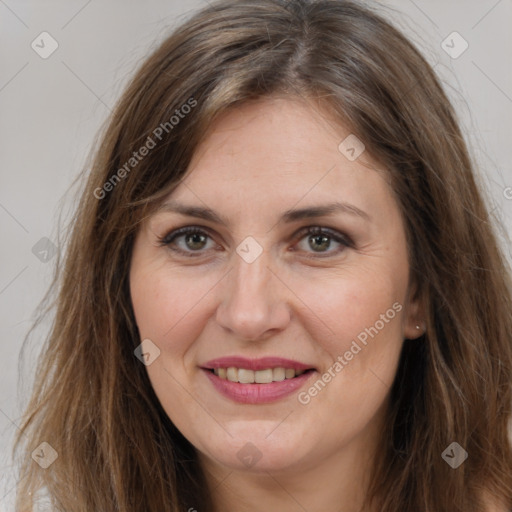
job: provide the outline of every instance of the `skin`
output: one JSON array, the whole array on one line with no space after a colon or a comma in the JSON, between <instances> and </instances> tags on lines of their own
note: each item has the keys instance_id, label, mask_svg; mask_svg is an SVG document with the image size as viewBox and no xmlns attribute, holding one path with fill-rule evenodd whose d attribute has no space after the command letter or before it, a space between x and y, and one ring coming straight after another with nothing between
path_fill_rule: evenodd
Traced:
<instances>
[{"instance_id":1,"label":"skin","mask_svg":"<svg viewBox=\"0 0 512 512\"><path fill-rule=\"evenodd\" d=\"M141 339L150 338L161 354L146 368L155 391L168 416L197 449L211 488L216 510L266 510L297 511L302 510L355 512L360 509L368 480L369 469L382 432L382 423L404 338L416 339L422 332L421 312L410 284L404 224L384 171L365 152L351 163L337 147L351 132L316 104L297 99L273 97L246 104L224 113L213 125L195 154L186 177L168 198L183 204L210 208L227 221L227 225L161 210L144 222L134 243L130 275L131 296ZM353 340L397 303L403 307L307 405L299 403L297 392L272 404L240 405L219 394L199 367L211 359L234 354L250 358L278 356L306 363L318 369L300 391L306 390L349 349ZM339 200L364 211L368 218L346 212L284 223L278 221L286 210L325 205ZM182 255L159 243L159 238L182 226L200 226L208 236L203 246L183 235L173 243L193 256ZM318 225L349 236L354 245L345 246L330 238L322 245L300 229ZM248 235L254 238L264 251L253 263L246 263L235 250ZM262 458L249 468L236 455L249 442L256 446Z\"/></svg>"}]
</instances>

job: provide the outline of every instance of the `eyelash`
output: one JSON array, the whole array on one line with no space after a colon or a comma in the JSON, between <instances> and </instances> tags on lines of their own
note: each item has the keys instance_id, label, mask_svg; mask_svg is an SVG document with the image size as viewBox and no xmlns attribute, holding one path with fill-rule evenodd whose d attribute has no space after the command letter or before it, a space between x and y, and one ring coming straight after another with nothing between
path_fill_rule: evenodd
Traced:
<instances>
[{"instance_id":1,"label":"eyelash","mask_svg":"<svg viewBox=\"0 0 512 512\"><path fill-rule=\"evenodd\" d=\"M305 256L308 258L325 258L341 252L346 248L353 248L355 243L347 236L334 230L318 226L311 226L302 229L294 235L294 239L298 239L299 242L307 236L322 235L327 237L344 247L335 251L331 251L326 253L318 252L313 256ZM179 237L187 235L203 235L211 239L210 234L202 228L195 226L187 226L170 232L162 237L158 237L158 244L161 246L166 246L171 250L175 252L191 258L202 256L203 250L193 251L185 251L176 247L171 245Z\"/></svg>"}]
</instances>

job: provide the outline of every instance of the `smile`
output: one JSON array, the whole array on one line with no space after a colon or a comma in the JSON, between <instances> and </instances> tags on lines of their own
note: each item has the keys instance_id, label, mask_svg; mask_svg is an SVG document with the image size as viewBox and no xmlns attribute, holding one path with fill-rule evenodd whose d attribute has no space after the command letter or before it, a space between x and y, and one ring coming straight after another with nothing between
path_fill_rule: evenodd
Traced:
<instances>
[{"instance_id":1,"label":"smile","mask_svg":"<svg viewBox=\"0 0 512 512\"><path fill-rule=\"evenodd\" d=\"M236 402L246 404L260 404L273 402L285 398L301 388L316 370L309 365L295 361L279 358L265 358L254 360L238 357L230 357L213 360L207 363L201 368L215 390L225 397Z\"/></svg>"},{"instance_id":2,"label":"smile","mask_svg":"<svg viewBox=\"0 0 512 512\"><path fill-rule=\"evenodd\" d=\"M250 369L231 367L226 368L216 368L212 370L216 376L222 379L225 379L232 382L237 382L245 384L262 384L274 382L280 382L287 379L291 379L303 374L307 370L297 370L290 368L278 367L255 371Z\"/></svg>"}]
</instances>

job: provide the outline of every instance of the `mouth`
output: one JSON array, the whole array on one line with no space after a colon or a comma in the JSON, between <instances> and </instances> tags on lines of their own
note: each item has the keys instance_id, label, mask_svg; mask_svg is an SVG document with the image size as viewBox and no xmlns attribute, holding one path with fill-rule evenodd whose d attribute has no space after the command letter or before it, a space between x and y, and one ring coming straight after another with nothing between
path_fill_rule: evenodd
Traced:
<instances>
[{"instance_id":1,"label":"mouth","mask_svg":"<svg viewBox=\"0 0 512 512\"><path fill-rule=\"evenodd\" d=\"M278 367L254 371L250 369L233 367L221 367L208 370L221 379L243 384L268 384L274 382L281 382L285 380L293 379L305 373L315 371L314 369L300 370L292 368Z\"/></svg>"},{"instance_id":2,"label":"mouth","mask_svg":"<svg viewBox=\"0 0 512 512\"><path fill-rule=\"evenodd\" d=\"M285 398L304 385L317 370L312 366L295 361L279 358L265 358L254 360L237 357L231 357L213 360L200 367L214 388L223 396L235 402L247 404L259 404L272 402Z\"/></svg>"}]
</instances>

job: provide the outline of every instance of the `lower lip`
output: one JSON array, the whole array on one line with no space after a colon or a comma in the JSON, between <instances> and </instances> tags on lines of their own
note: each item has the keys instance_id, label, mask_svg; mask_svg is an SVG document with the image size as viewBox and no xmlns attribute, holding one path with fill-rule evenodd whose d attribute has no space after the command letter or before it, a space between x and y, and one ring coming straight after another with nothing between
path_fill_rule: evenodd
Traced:
<instances>
[{"instance_id":1,"label":"lower lip","mask_svg":"<svg viewBox=\"0 0 512 512\"><path fill-rule=\"evenodd\" d=\"M218 392L224 396L236 402L246 404L263 404L277 401L295 392L302 387L316 371L308 371L294 378L285 380L278 382L273 382L266 384L245 384L232 382L226 379L221 379L209 370L203 369L204 372Z\"/></svg>"}]
</instances>

